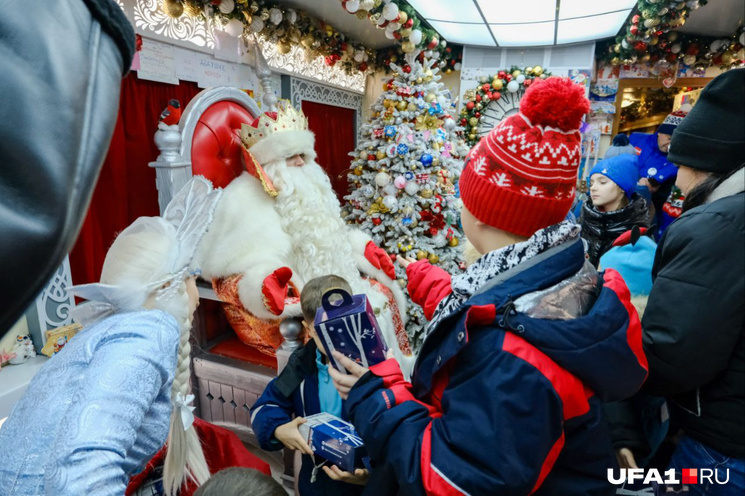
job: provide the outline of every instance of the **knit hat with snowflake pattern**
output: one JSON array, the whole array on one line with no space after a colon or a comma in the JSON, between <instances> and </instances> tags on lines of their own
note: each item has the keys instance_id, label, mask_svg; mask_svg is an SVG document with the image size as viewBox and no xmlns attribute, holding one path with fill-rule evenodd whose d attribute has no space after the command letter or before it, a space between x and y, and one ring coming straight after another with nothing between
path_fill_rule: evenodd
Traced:
<instances>
[{"instance_id":1,"label":"knit hat with snowflake pattern","mask_svg":"<svg viewBox=\"0 0 745 496\"><path fill-rule=\"evenodd\" d=\"M582 117L589 112L589 102L584 95L584 89L567 78L550 77L545 80L537 80L526 92L520 103L520 112L502 121L472 149L467 158L459 183L463 205L479 220L493 227L524 237L529 237L539 230L564 220L573 203L581 150L581 135L579 131Z\"/></svg>"}]
</instances>

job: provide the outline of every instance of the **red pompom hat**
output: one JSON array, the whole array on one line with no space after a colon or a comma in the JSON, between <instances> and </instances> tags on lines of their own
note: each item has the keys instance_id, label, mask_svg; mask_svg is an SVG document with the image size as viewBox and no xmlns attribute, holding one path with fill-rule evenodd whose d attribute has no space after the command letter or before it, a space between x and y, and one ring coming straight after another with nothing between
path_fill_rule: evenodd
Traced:
<instances>
[{"instance_id":1,"label":"red pompom hat","mask_svg":"<svg viewBox=\"0 0 745 496\"><path fill-rule=\"evenodd\" d=\"M550 77L545 80L537 80L526 92L520 103L520 112L502 121L472 149L467 158L459 185L464 206L478 219L491 226L524 237L529 237L539 230L562 221L570 210L575 194L578 169L581 153L581 135L579 131L582 117L589 112L589 102L584 95L584 89L567 78Z\"/></svg>"}]
</instances>

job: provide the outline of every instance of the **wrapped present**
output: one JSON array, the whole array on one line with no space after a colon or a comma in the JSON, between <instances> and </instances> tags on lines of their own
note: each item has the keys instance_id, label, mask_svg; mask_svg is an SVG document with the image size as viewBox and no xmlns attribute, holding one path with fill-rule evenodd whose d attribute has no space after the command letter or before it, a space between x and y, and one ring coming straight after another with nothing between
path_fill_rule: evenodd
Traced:
<instances>
[{"instance_id":1,"label":"wrapped present","mask_svg":"<svg viewBox=\"0 0 745 496\"><path fill-rule=\"evenodd\" d=\"M326 413L320 413L306 417L306 422L298 426L299 431L316 456L321 457L345 471L350 472L367 465L367 452L362 440L357 433L353 425L333 415Z\"/></svg>"},{"instance_id":2,"label":"wrapped present","mask_svg":"<svg viewBox=\"0 0 745 496\"><path fill-rule=\"evenodd\" d=\"M79 323L74 323L51 330L46 331L46 342L41 351L42 354L50 357L59 352L69 341L75 335L83 328Z\"/></svg>"},{"instance_id":3,"label":"wrapped present","mask_svg":"<svg viewBox=\"0 0 745 496\"><path fill-rule=\"evenodd\" d=\"M347 373L346 369L335 361L332 355L332 351L338 351L365 367L369 367L385 360L385 355L388 347L382 335L370 302L364 294L352 295L341 289L333 289L326 292L322 298L322 307L317 310L314 326L322 343L331 364L339 371Z\"/></svg>"}]
</instances>

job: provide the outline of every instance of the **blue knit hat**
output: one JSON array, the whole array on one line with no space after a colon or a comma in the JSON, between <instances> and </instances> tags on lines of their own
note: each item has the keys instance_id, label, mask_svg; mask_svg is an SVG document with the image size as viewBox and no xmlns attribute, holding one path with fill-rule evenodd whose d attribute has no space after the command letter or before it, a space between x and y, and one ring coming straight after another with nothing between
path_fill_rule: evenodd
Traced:
<instances>
[{"instance_id":1,"label":"blue knit hat","mask_svg":"<svg viewBox=\"0 0 745 496\"><path fill-rule=\"evenodd\" d=\"M639 179L638 162L638 156L629 154L624 154L602 160L590 171L589 178L596 174L601 174L607 177L623 190L626 196L630 198L636 190L636 186Z\"/></svg>"},{"instance_id":2,"label":"blue knit hat","mask_svg":"<svg viewBox=\"0 0 745 496\"><path fill-rule=\"evenodd\" d=\"M600 266L604 269L614 269L620 273L627 285L632 296L647 296L652 289L652 271L657 245L652 239L646 236L641 236L634 244L630 243L619 246L615 246L603 255L600 260Z\"/></svg>"}]
</instances>

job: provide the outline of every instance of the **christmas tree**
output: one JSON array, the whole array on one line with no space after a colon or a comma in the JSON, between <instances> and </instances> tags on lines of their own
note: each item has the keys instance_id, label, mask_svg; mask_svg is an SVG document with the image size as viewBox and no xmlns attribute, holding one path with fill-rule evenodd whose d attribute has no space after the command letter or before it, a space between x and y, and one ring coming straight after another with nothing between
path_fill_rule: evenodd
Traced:
<instances>
[{"instance_id":1,"label":"christmas tree","mask_svg":"<svg viewBox=\"0 0 745 496\"><path fill-rule=\"evenodd\" d=\"M453 275L463 269L460 246L462 235L459 229L460 200L456 197L456 186L462 167L462 160L468 149L456 134L457 126L449 113L451 104L444 90L434 61L425 60L400 66L391 64L395 76L384 83L384 92L372 107L373 115L370 122L363 125L357 150L349 154L354 157L348 177L351 192L347 197L347 221L370 233L374 241L394 257L398 255L419 259L427 258L431 263L439 265ZM409 305L407 331L414 351L420 347L427 322L419 305ZM400 286L405 287L405 271L397 265Z\"/></svg>"}]
</instances>

